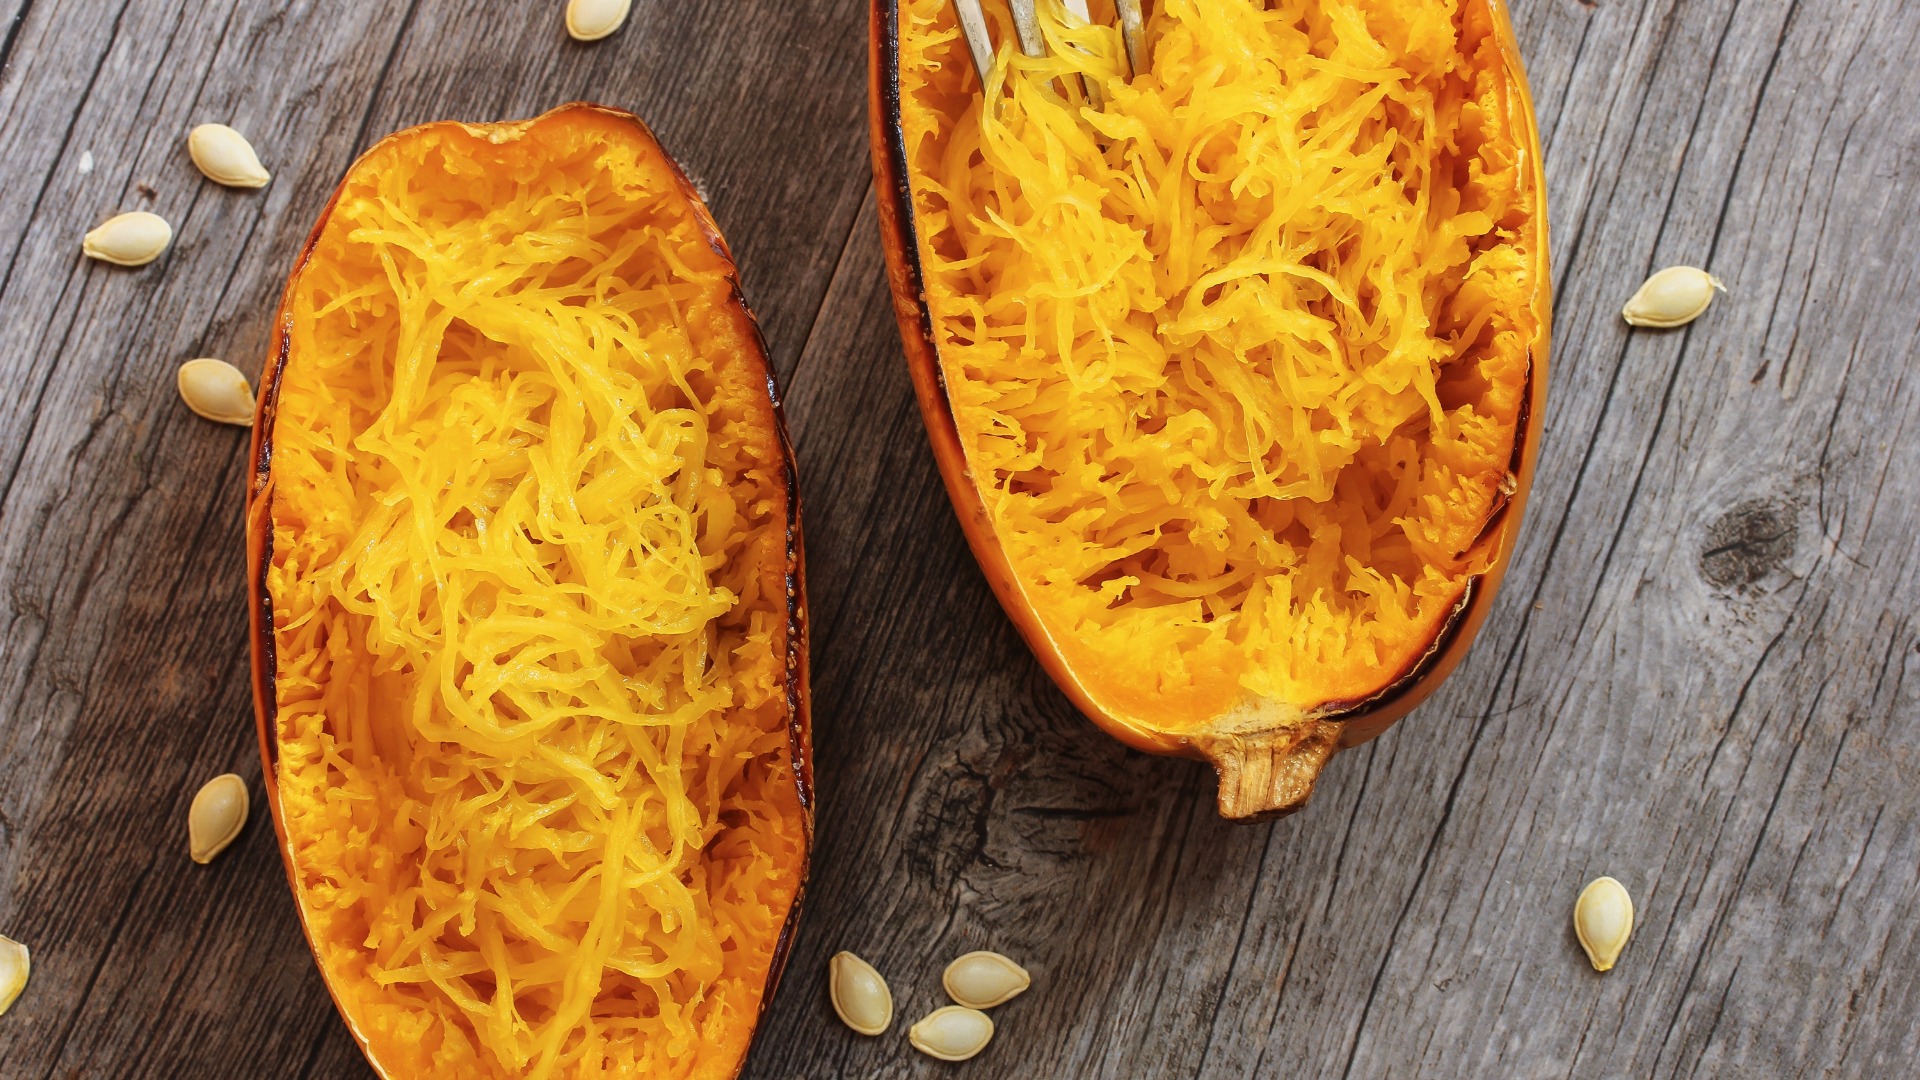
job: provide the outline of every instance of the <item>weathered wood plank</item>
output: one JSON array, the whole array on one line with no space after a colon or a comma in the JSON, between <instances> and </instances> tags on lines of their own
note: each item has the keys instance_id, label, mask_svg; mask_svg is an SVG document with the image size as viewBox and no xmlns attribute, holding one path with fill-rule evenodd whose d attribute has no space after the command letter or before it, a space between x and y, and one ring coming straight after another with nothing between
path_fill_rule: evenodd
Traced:
<instances>
[{"instance_id":1,"label":"weathered wood plank","mask_svg":"<svg viewBox=\"0 0 1920 1080\"><path fill-rule=\"evenodd\" d=\"M941 1001L938 968L959 951L992 944L1030 964L1036 990L995 1012L1002 1036L965 1070L980 1077L1895 1075L1920 1052L1920 933L1905 916L1920 889L1920 636L1910 607L1920 581L1916 276L1920 10L1899 0L1822 7L1785 0L1518 0L1515 14L1547 140L1558 303L1547 439L1527 528L1505 593L1470 661L1433 700L1379 741L1337 759L1305 813L1270 826L1228 827L1213 817L1205 769L1125 751L1079 718L1028 657L972 565L933 469L899 356L865 187L861 3L639 4L621 36L590 48L564 39L554 4L475 7L443 0L351 5L15 0L0 47L0 364L15 389L0 404L0 929L35 947L36 979L0 1027L0 1076L368 1076L311 969L263 820L212 868L186 862L179 821L196 782L228 768L256 781L244 683L238 433L199 422L173 400L171 368L191 354L257 358L290 255L350 157L379 134L422 119L519 117L579 97L637 109L704 184L741 262L783 376L802 467L814 613L821 822L809 911L787 983L769 1011L749 1076L938 1075L904 1043L904 1026ZM1615 313L1646 271L1672 261L1709 265L1731 293L1688 331L1630 334ZM1565 922L1573 894L1602 871L1634 890L1643 928L1614 974L1588 971ZM837 1027L819 981L827 955L857 949L894 980L896 1029L869 1041ZM177 248L147 271L119 272L78 259L78 234L114 209L154 206L176 223ZM227 118L256 137L278 179L257 196L201 184L181 150L187 126Z\"/></svg>"}]
</instances>

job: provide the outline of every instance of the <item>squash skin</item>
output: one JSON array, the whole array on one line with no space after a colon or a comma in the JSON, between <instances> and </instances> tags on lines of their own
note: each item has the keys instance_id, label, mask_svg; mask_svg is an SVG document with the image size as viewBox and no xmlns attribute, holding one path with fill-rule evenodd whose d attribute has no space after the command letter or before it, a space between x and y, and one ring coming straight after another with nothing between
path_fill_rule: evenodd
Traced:
<instances>
[{"instance_id":1,"label":"squash skin","mask_svg":"<svg viewBox=\"0 0 1920 1080\"><path fill-rule=\"evenodd\" d=\"M1530 304L1539 329L1529 344L1528 372L1510 468L1514 490L1490 517L1481 536L1498 531L1494 555L1487 571L1469 579L1461 598L1424 653L1368 697L1331 703L1293 727L1180 735L1143 728L1101 707L1094 690L1069 663L1014 572L971 473L939 359L933 314L925 293L901 112L899 0L871 0L869 31L869 129L877 209L893 304L909 371L932 448L962 531L1000 604L1048 674L1080 711L1108 734L1141 751L1209 761L1219 775L1218 812L1227 819L1253 821L1290 814L1305 806L1320 772L1336 751L1368 742L1406 715L1439 686L1465 656L1489 611L1514 548L1537 458L1544 412L1550 332L1551 296L1544 164L1525 71L1504 0L1467 0L1488 15L1506 72L1512 125L1539 205L1533 220L1536 288Z\"/></svg>"},{"instance_id":2,"label":"squash skin","mask_svg":"<svg viewBox=\"0 0 1920 1080\"><path fill-rule=\"evenodd\" d=\"M785 565L787 644L784 683L796 792L804 826L797 890L773 948L759 1010L763 1017L788 961L804 902L813 842L815 806L812 766L808 623L796 461L765 340L743 295L732 253L710 211L689 178L637 115L593 103L573 102L526 121L471 125L448 121L417 126L386 136L349 165L348 175L377 150L442 128L461 127L477 132L508 131L590 117L632 127L632 137L667 169L690 208L707 244L726 263L732 315L765 378L767 397L780 454L781 489L785 502ZM273 603L267 577L272 561L273 529L271 513L274 423L284 371L292 351L292 304L297 284L314 253L345 186L344 180L324 207L295 260L275 318L273 336L261 379L252 434L246 505L247 570L253 695L266 798L303 930L336 1007L374 1071L387 1080L403 1080L384 1067L346 1009L316 946L308 910L300 899L293 853L277 783L278 748Z\"/></svg>"}]
</instances>

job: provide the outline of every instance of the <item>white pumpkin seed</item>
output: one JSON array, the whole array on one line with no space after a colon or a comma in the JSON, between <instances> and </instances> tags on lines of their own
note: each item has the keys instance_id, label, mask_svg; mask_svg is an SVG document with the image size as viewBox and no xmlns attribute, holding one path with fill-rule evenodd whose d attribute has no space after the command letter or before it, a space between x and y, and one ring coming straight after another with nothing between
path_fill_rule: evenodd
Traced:
<instances>
[{"instance_id":1,"label":"white pumpkin seed","mask_svg":"<svg viewBox=\"0 0 1920 1080\"><path fill-rule=\"evenodd\" d=\"M1661 269L1646 280L1623 307L1622 318L1635 327L1672 328L1687 324L1704 313L1712 301L1716 291L1725 293L1725 287L1719 280L1703 270L1682 265Z\"/></svg>"},{"instance_id":2,"label":"white pumpkin seed","mask_svg":"<svg viewBox=\"0 0 1920 1080\"><path fill-rule=\"evenodd\" d=\"M1032 979L1027 971L1009 958L991 951L975 951L964 955L951 962L943 972L943 985L951 999L962 1006L983 1010L1002 1004L1029 988Z\"/></svg>"},{"instance_id":3,"label":"white pumpkin seed","mask_svg":"<svg viewBox=\"0 0 1920 1080\"><path fill-rule=\"evenodd\" d=\"M272 175L263 167L251 143L236 130L226 125L209 123L196 126L189 134L188 145L190 157L203 174L216 182L230 187L255 189L266 186Z\"/></svg>"},{"instance_id":4,"label":"white pumpkin seed","mask_svg":"<svg viewBox=\"0 0 1920 1080\"><path fill-rule=\"evenodd\" d=\"M622 26L630 11L631 0L569 0L566 11L566 29L574 39L585 42L598 40L613 34Z\"/></svg>"},{"instance_id":5,"label":"white pumpkin seed","mask_svg":"<svg viewBox=\"0 0 1920 1080\"><path fill-rule=\"evenodd\" d=\"M984 1012L953 1004L936 1010L909 1028L909 1042L918 1050L940 1060L954 1062L967 1060L981 1052L992 1038L994 1026L992 1021Z\"/></svg>"},{"instance_id":6,"label":"white pumpkin seed","mask_svg":"<svg viewBox=\"0 0 1920 1080\"><path fill-rule=\"evenodd\" d=\"M1603 876L1592 881L1581 892L1574 907L1574 926L1577 937L1596 971L1604 972L1610 970L1626 945L1633 929L1634 915L1632 900L1622 884L1611 877Z\"/></svg>"},{"instance_id":7,"label":"white pumpkin seed","mask_svg":"<svg viewBox=\"0 0 1920 1080\"><path fill-rule=\"evenodd\" d=\"M855 954L841 950L830 959L829 970L830 999L837 1014L848 1027L863 1035L872 1036L879 1035L887 1029L893 1016L893 1004L889 988L876 969Z\"/></svg>"},{"instance_id":8,"label":"white pumpkin seed","mask_svg":"<svg viewBox=\"0 0 1920 1080\"><path fill-rule=\"evenodd\" d=\"M117 265L132 267L144 265L159 257L170 243L172 232L170 225L158 215L145 211L134 211L116 215L87 233L83 241L83 251L86 256Z\"/></svg>"},{"instance_id":9,"label":"white pumpkin seed","mask_svg":"<svg viewBox=\"0 0 1920 1080\"><path fill-rule=\"evenodd\" d=\"M196 795L190 807L188 821L191 859L198 864L207 864L233 841L243 829L249 815L249 795L245 782L236 774L223 774L207 782Z\"/></svg>"},{"instance_id":10,"label":"white pumpkin seed","mask_svg":"<svg viewBox=\"0 0 1920 1080\"><path fill-rule=\"evenodd\" d=\"M4 936L0 936L0 1017L5 1014L24 989L30 974L30 958L27 946Z\"/></svg>"},{"instance_id":11,"label":"white pumpkin seed","mask_svg":"<svg viewBox=\"0 0 1920 1080\"><path fill-rule=\"evenodd\" d=\"M183 400L196 414L213 421L251 427L255 411L254 395L245 376L231 365L218 359L200 358L183 363L177 374L178 390Z\"/></svg>"}]
</instances>

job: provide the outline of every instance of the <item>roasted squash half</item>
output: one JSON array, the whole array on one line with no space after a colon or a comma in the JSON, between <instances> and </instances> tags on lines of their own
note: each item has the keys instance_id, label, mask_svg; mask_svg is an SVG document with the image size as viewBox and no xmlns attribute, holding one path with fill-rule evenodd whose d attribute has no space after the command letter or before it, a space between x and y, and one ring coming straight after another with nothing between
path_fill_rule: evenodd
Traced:
<instances>
[{"instance_id":1,"label":"roasted squash half","mask_svg":"<svg viewBox=\"0 0 1920 1080\"><path fill-rule=\"evenodd\" d=\"M576 104L520 124L427 124L383 139L353 165L303 250L284 294L260 399L248 510L255 695L268 794L300 915L327 986L372 1065L385 1077L734 1077L783 964L807 869L811 835L805 629L795 472L762 340L739 292L730 253L700 198L637 117Z\"/></svg>"},{"instance_id":2,"label":"roasted squash half","mask_svg":"<svg viewBox=\"0 0 1920 1080\"><path fill-rule=\"evenodd\" d=\"M1110 4L1095 0L1089 24L1041 0L1045 56L1022 54L1005 4L986 3L998 56L983 90L949 0L874 0L871 28L873 163L897 315L920 404L961 525L1000 600L1058 685L1101 727L1138 748L1211 760L1224 816L1255 817L1298 809L1333 751L1372 737L1429 693L1461 657L1485 613L1513 545L1542 415L1549 314L1544 176L1526 83L1506 14L1495 0L1162 0L1148 5L1145 54L1132 75Z\"/></svg>"}]
</instances>

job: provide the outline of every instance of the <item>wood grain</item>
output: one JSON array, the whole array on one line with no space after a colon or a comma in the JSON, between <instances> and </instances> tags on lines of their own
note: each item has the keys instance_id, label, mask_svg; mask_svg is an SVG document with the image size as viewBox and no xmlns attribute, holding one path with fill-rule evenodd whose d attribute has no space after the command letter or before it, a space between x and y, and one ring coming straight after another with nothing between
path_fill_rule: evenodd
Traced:
<instances>
[{"instance_id":1,"label":"wood grain","mask_svg":"<svg viewBox=\"0 0 1920 1080\"><path fill-rule=\"evenodd\" d=\"M919 428L885 293L862 132L865 6L855 0L681 4L639 0L627 29L594 47L565 39L556 3L5 0L0 57L0 482L0 931L34 948L34 982L0 1025L0 1077L366 1077L312 967L263 821L209 868L186 860L183 813L197 783L229 768L258 783L245 687L239 431L200 422L175 400L170 372L191 355L227 356L253 372L292 251L352 156L384 132L422 120L516 118L580 97L638 110L704 185L742 265L784 381L801 460L814 612L821 840L800 945L747 1071L755 1079L946 1075L905 1045L904 1026L942 1001L937 972L954 954L992 945L1031 967L1035 990L996 1011L999 1038L964 1070L975 1077L1896 1076L1920 1050L1920 660L1920 379L1919 191L1920 8L1904 0L1516 0L1514 14L1547 141L1558 316L1545 448L1518 557L1475 652L1443 690L1381 740L1336 758L1307 811L1277 823L1237 828L1217 821L1204 767L1125 751L1074 713L1025 652L967 555ZM1689 329L1630 333L1616 311L1646 272L1676 261L1711 267L1730 293ZM1588 970L1566 920L1573 895L1600 872L1627 883L1641 928L1613 974ZM856 949L892 980L900 1017L883 1038L854 1037L831 1018L820 975L838 948ZM186 161L186 129L225 120L251 135L277 179L258 195L206 185ZM83 262L77 238L105 215L152 207L176 224L175 248L144 271Z\"/></svg>"}]
</instances>

